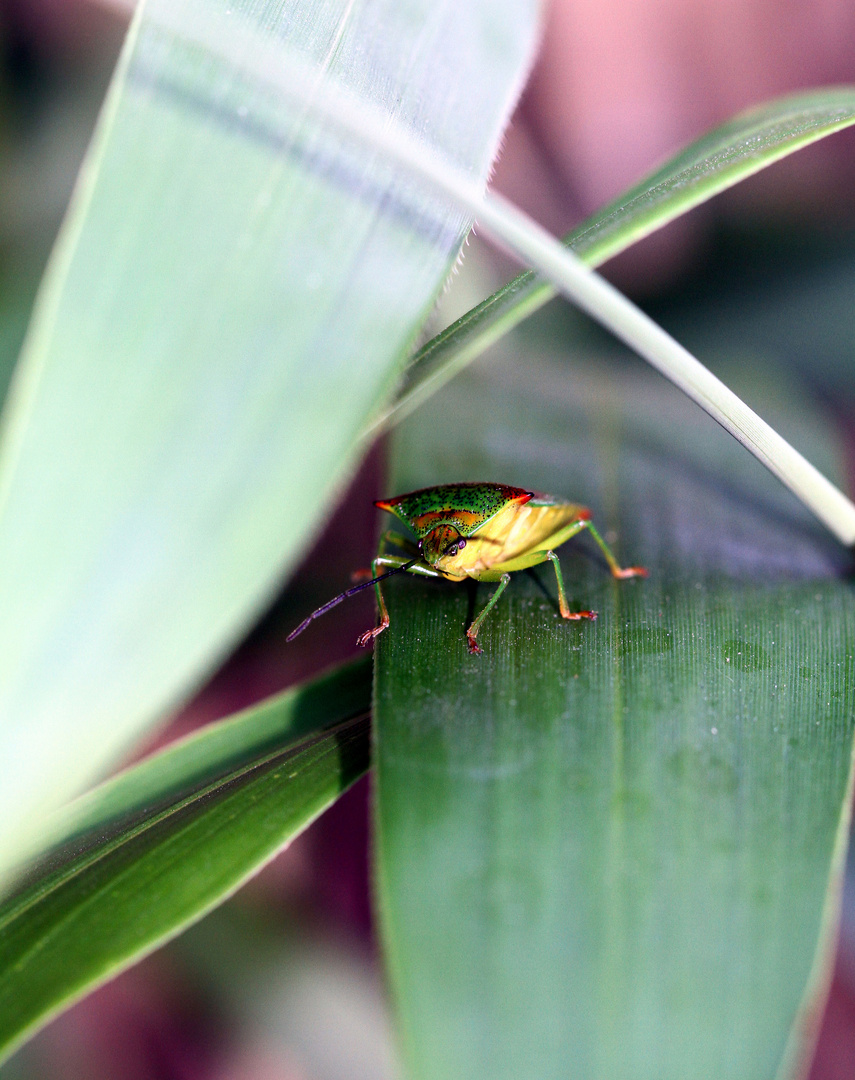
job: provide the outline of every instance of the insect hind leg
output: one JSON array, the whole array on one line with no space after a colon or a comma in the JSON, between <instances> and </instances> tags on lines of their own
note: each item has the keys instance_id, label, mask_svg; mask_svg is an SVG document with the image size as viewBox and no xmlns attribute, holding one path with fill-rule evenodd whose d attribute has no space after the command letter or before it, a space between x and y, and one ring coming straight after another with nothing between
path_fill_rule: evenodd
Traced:
<instances>
[{"instance_id":1,"label":"insect hind leg","mask_svg":"<svg viewBox=\"0 0 855 1080\"><path fill-rule=\"evenodd\" d=\"M621 568L614 555L591 521L586 521L586 526L590 534L601 550L612 574L617 579L625 579L635 577L648 577L648 570L643 567L635 567Z\"/></svg>"}]
</instances>

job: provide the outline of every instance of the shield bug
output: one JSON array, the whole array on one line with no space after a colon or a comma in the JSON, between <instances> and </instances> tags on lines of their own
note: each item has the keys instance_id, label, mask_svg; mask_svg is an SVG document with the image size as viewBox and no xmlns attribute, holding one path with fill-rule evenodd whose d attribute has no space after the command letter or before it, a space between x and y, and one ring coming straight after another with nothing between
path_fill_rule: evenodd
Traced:
<instances>
[{"instance_id":1,"label":"shield bug","mask_svg":"<svg viewBox=\"0 0 855 1080\"><path fill-rule=\"evenodd\" d=\"M568 620L595 619L597 613L591 610L571 611L567 601L560 565L554 550L586 528L603 553L613 576L619 579L648 575L643 567L621 568L591 521L590 511L583 506L507 485L488 483L466 483L431 487L374 503L377 507L395 515L407 525L418 538L417 546L394 532L385 534L372 568L373 578L340 594L308 616L286 639L290 642L315 619L351 595L374 585L381 617L377 626L358 637L358 645L365 646L389 626L389 615L378 583L402 571L459 582L469 579L498 582L498 587L466 632L470 653L481 653L476 638L482 623L510 581L510 574L550 560L555 570L561 616ZM389 544L397 546L404 555L387 554ZM378 575L378 568L390 568Z\"/></svg>"}]
</instances>

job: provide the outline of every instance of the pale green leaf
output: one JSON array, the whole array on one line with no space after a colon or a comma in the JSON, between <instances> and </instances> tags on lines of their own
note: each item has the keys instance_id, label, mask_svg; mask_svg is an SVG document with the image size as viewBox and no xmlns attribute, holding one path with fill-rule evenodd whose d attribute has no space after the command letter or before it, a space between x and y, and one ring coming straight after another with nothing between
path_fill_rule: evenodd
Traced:
<instances>
[{"instance_id":1,"label":"pale green leaf","mask_svg":"<svg viewBox=\"0 0 855 1080\"><path fill-rule=\"evenodd\" d=\"M357 138L346 141L305 111L314 90L332 88L386 116L389 128L483 181L533 48L538 4L476 1L439 7L424 0L294 0L148 0L138 10L69 214L43 287L5 414L0 471L0 808L6 861L38 843L44 814L97 777L155 718L186 695L257 617L313 533L356 460L360 433L391 390L404 356L469 227L466 213L422 192ZM266 76L271 69L299 84L302 100L272 92Z\"/></svg>"}]
</instances>

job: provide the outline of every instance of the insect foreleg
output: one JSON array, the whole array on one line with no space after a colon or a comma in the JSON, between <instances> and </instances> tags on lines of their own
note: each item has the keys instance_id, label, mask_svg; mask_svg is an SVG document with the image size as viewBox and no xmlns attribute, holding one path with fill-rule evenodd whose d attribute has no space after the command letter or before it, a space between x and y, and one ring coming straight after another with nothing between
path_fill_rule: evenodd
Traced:
<instances>
[{"instance_id":1,"label":"insect foreleg","mask_svg":"<svg viewBox=\"0 0 855 1080\"><path fill-rule=\"evenodd\" d=\"M558 557L553 551L547 551L546 556L551 562L554 568L557 580L560 612L563 618L568 620L597 619L597 612L590 610L586 610L575 612L571 612L566 597L565 589L562 574Z\"/></svg>"},{"instance_id":2,"label":"insect foreleg","mask_svg":"<svg viewBox=\"0 0 855 1080\"><path fill-rule=\"evenodd\" d=\"M398 573L405 572L411 569L417 561L417 557L407 560L396 557L392 558L378 556L373 565L384 565L392 567L385 573L375 577L371 580L355 585L332 599L313 612L293 631L287 636L286 641L290 642L307 628L313 620L324 614L348 598L368 588L373 584L376 588L380 580ZM388 626L388 614L385 621ZM382 606L382 595L380 599Z\"/></svg>"},{"instance_id":3,"label":"insect foreleg","mask_svg":"<svg viewBox=\"0 0 855 1080\"><path fill-rule=\"evenodd\" d=\"M466 631L468 644L470 653L477 654L482 652L476 641L476 637L479 629L489 611L491 610L508 584L511 578L510 573L504 573L501 578L498 587L485 606Z\"/></svg>"},{"instance_id":4,"label":"insect foreleg","mask_svg":"<svg viewBox=\"0 0 855 1080\"><path fill-rule=\"evenodd\" d=\"M357 646L366 647L375 637L388 628L390 621L388 613L382 593L379 582L375 582L375 589L380 617L378 625L362 634L357 638ZM378 567L388 567L399 568L406 564L408 560L395 556L378 555L372 562L372 573L374 577L378 577Z\"/></svg>"},{"instance_id":5,"label":"insect foreleg","mask_svg":"<svg viewBox=\"0 0 855 1080\"><path fill-rule=\"evenodd\" d=\"M414 558L405 559L399 556L380 554L374 560L372 564L373 577L382 579L398 572L402 571L432 578L437 578L441 576L437 571ZM362 634L356 641L359 646L364 647L384 630L388 627L390 622L387 608L378 581L374 581L374 585L380 614L380 621L377 626ZM391 568L384 575L378 575L377 570L381 567ZM356 588L366 588L367 584Z\"/></svg>"}]
</instances>

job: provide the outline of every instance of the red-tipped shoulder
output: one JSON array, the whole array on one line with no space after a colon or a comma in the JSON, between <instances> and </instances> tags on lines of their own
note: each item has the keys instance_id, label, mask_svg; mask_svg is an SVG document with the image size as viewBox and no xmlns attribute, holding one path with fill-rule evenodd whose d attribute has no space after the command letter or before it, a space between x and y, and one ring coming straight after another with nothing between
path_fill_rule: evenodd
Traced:
<instances>
[{"instance_id":1,"label":"red-tipped shoulder","mask_svg":"<svg viewBox=\"0 0 855 1080\"><path fill-rule=\"evenodd\" d=\"M388 511L391 511L393 506L401 500L397 499L392 499L390 500L379 500L374 502L375 507Z\"/></svg>"}]
</instances>

